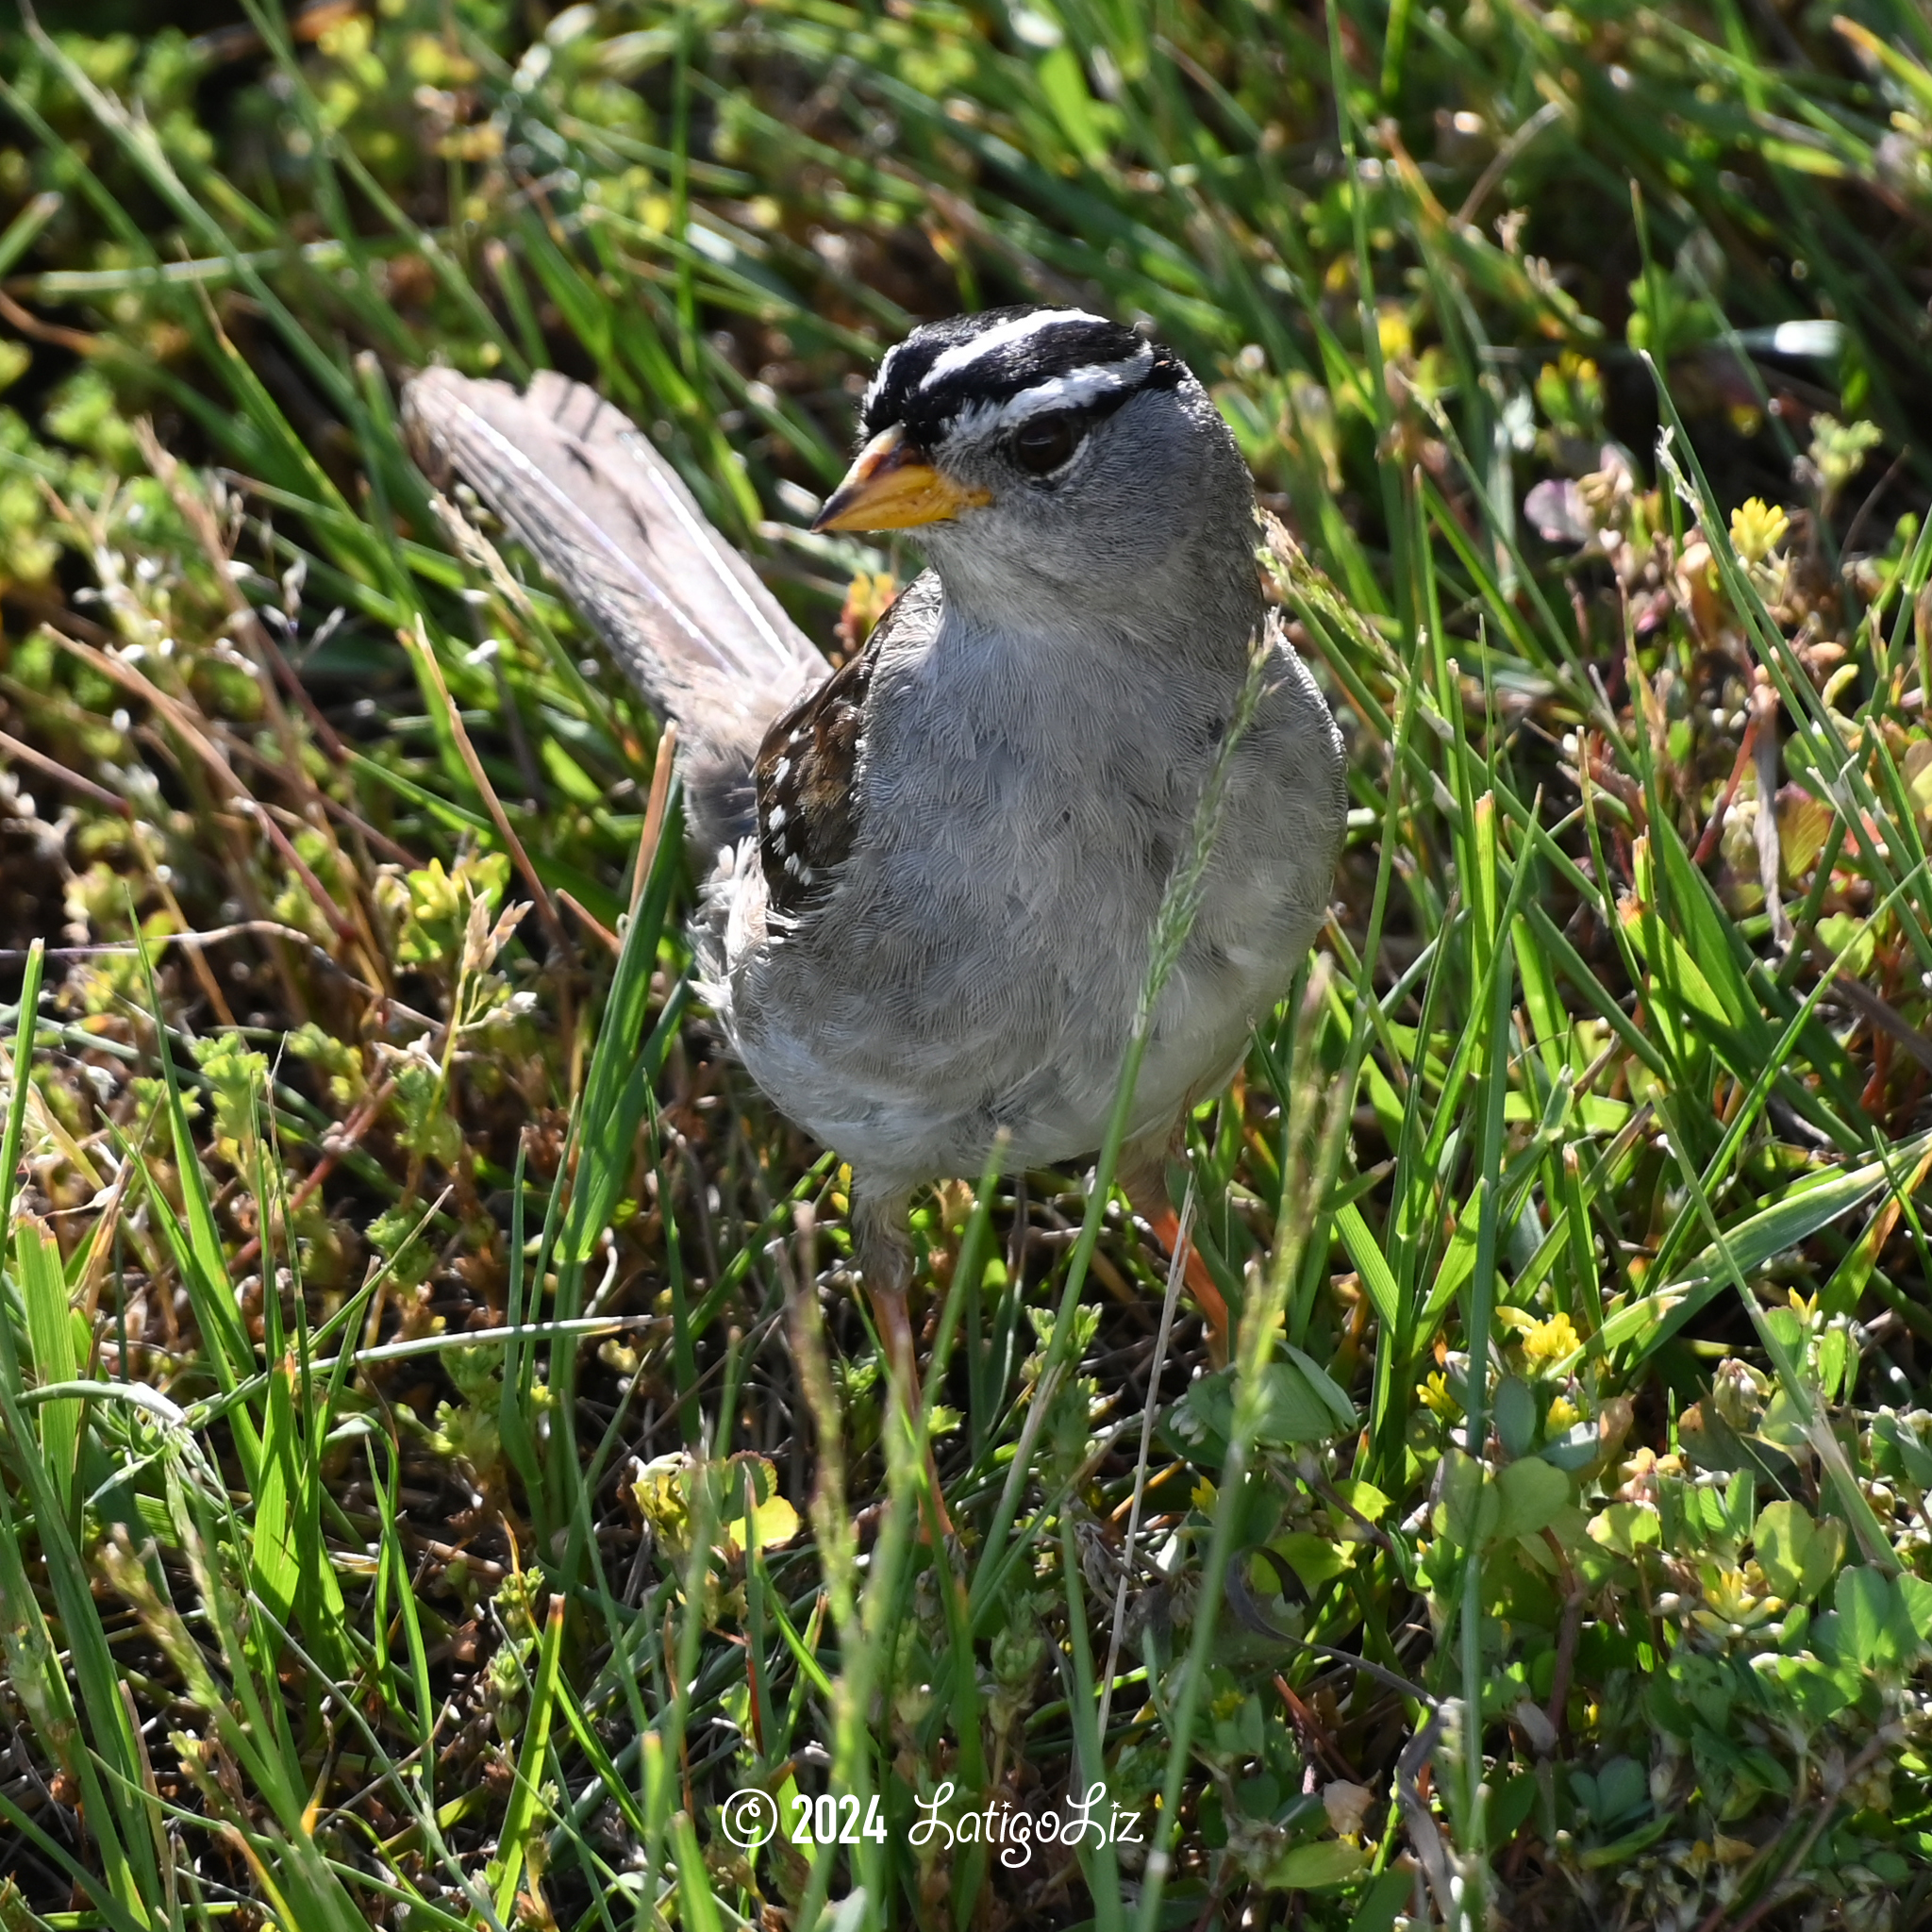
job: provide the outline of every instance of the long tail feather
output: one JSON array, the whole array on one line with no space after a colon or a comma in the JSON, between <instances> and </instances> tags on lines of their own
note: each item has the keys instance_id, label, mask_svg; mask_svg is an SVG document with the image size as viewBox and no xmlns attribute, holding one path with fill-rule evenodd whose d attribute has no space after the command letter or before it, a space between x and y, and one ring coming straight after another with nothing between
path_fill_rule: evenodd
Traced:
<instances>
[{"instance_id":1,"label":"long tail feather","mask_svg":"<svg viewBox=\"0 0 1932 1932\"><path fill-rule=\"evenodd\" d=\"M540 373L521 396L508 385L435 367L413 379L404 391L404 417L419 458L431 473L459 473L539 558L604 639L651 704L677 718L714 781L730 790L772 718L829 674L829 667L740 555L710 525L679 477L627 417L591 390L553 372Z\"/></svg>"}]
</instances>

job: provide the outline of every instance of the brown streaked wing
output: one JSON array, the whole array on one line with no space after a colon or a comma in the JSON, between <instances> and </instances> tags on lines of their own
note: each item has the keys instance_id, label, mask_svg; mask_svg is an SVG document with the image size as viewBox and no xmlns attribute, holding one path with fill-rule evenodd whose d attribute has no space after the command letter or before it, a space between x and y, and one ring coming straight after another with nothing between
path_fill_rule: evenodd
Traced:
<instances>
[{"instance_id":1,"label":"brown streaked wing","mask_svg":"<svg viewBox=\"0 0 1932 1932\"><path fill-rule=\"evenodd\" d=\"M856 775L863 745L866 700L876 655L875 642L782 716L766 734L755 767L759 850L770 908L782 917L799 918L824 896L833 871L849 854L859 831L860 809Z\"/></svg>"}]
</instances>

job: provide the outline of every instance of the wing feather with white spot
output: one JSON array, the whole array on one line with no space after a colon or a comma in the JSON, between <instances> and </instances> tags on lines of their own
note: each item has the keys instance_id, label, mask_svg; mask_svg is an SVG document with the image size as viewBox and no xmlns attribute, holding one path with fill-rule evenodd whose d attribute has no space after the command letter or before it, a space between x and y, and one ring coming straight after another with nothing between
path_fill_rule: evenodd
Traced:
<instances>
[{"instance_id":1,"label":"wing feather with white spot","mask_svg":"<svg viewBox=\"0 0 1932 1932\"><path fill-rule=\"evenodd\" d=\"M768 907L782 919L795 920L824 898L836 868L847 858L858 834L861 811L858 771L863 755L867 700L877 650L873 645L840 669L822 686L774 722L765 737L755 768L759 858L765 879Z\"/></svg>"}]
</instances>

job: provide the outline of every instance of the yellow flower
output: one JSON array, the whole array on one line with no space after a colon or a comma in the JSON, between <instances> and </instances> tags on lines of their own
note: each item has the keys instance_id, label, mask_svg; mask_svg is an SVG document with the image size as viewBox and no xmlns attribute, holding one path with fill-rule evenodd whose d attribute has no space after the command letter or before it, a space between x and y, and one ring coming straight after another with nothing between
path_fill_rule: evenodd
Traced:
<instances>
[{"instance_id":1,"label":"yellow flower","mask_svg":"<svg viewBox=\"0 0 1932 1932\"><path fill-rule=\"evenodd\" d=\"M1703 1580L1703 1597L1715 1617L1736 1629L1747 1629L1764 1622L1785 1607L1776 1596L1762 1592L1763 1577L1734 1570L1707 1574Z\"/></svg>"},{"instance_id":2,"label":"yellow flower","mask_svg":"<svg viewBox=\"0 0 1932 1932\"><path fill-rule=\"evenodd\" d=\"M1447 1388L1445 1376L1439 1373L1430 1374L1424 1383L1418 1385L1417 1393L1423 1404L1440 1418L1446 1421L1453 1420L1460 1411L1459 1406Z\"/></svg>"},{"instance_id":3,"label":"yellow flower","mask_svg":"<svg viewBox=\"0 0 1932 1932\"><path fill-rule=\"evenodd\" d=\"M1525 1333L1523 1344L1526 1357L1532 1362L1554 1363L1574 1353L1581 1345L1580 1338L1568 1315L1559 1312Z\"/></svg>"},{"instance_id":4,"label":"yellow flower","mask_svg":"<svg viewBox=\"0 0 1932 1932\"><path fill-rule=\"evenodd\" d=\"M1782 508L1768 507L1762 499L1754 497L1733 511L1730 522L1730 533L1734 548L1747 563L1763 562L1783 540L1789 528L1789 518Z\"/></svg>"},{"instance_id":5,"label":"yellow flower","mask_svg":"<svg viewBox=\"0 0 1932 1932\"><path fill-rule=\"evenodd\" d=\"M1553 1434L1567 1430L1574 1425L1582 1419L1580 1411L1566 1396L1558 1395L1551 1402L1547 1414L1547 1428Z\"/></svg>"}]
</instances>

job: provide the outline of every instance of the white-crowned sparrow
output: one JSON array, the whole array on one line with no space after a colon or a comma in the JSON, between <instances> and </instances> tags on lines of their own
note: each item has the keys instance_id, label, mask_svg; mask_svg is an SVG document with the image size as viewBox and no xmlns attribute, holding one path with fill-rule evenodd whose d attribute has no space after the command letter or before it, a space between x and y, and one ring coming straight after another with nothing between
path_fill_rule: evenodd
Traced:
<instances>
[{"instance_id":1,"label":"white-crowned sparrow","mask_svg":"<svg viewBox=\"0 0 1932 1932\"><path fill-rule=\"evenodd\" d=\"M586 388L546 373L525 391L434 369L412 382L405 403L420 452L466 477L575 600L651 700L680 720L692 835L712 872L698 935L710 999L735 1048L768 1096L851 1163L858 1259L896 1357L908 1361L906 1197L924 1180L979 1174L1002 1128L1014 1170L1088 1156L1103 1141L1158 908L1246 675L1257 634L1267 638L1273 675L1237 747L1197 920L1156 1009L1121 1171L1132 1198L1166 1226L1163 1158L1189 1108L1233 1074L1254 1023L1282 996L1324 912L1344 821L1343 754L1329 709L1262 600L1252 482L1218 409L1175 354L1132 330L1081 310L1020 306L922 326L886 356L862 403L862 448L815 528L916 529L931 561L850 662L829 670L635 425Z\"/></svg>"}]
</instances>

